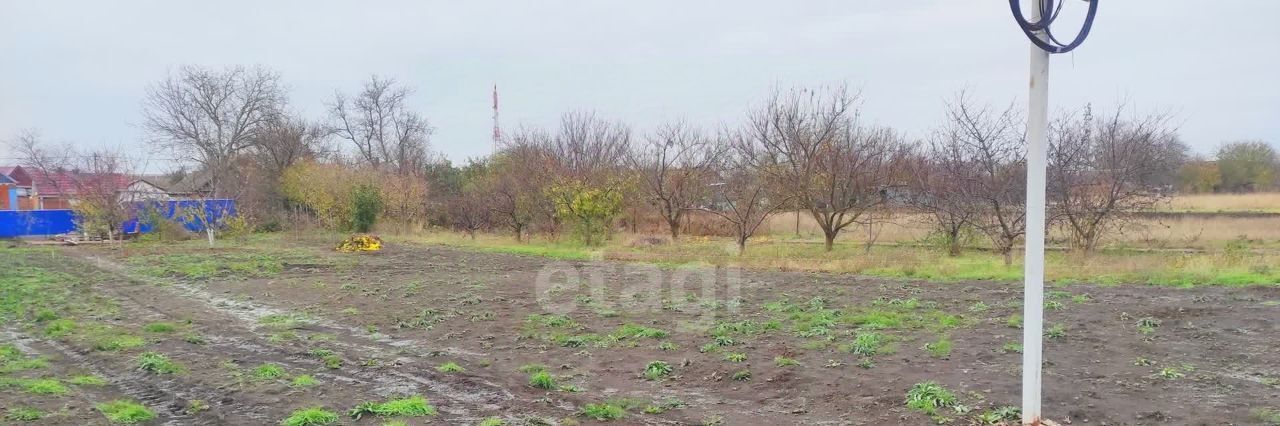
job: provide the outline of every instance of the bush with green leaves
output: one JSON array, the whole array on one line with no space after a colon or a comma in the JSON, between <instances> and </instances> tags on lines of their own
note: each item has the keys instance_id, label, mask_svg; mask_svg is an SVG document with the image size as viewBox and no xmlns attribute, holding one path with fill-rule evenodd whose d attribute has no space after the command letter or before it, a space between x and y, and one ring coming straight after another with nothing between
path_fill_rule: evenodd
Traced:
<instances>
[{"instance_id":1,"label":"bush with green leaves","mask_svg":"<svg viewBox=\"0 0 1280 426\"><path fill-rule=\"evenodd\" d=\"M371 231L383 209L383 203L381 194L376 186L364 184L353 188L351 197L352 201L352 213L350 226L353 231L362 233L366 233Z\"/></svg>"},{"instance_id":2,"label":"bush with green leaves","mask_svg":"<svg viewBox=\"0 0 1280 426\"><path fill-rule=\"evenodd\" d=\"M623 206L623 192L620 184L608 184L600 186L594 186L574 181L552 185L544 192L553 203L557 215L574 226L574 230L583 240L584 245L593 245L602 243L611 226L614 217L621 213Z\"/></svg>"},{"instance_id":3,"label":"bush with green leaves","mask_svg":"<svg viewBox=\"0 0 1280 426\"><path fill-rule=\"evenodd\" d=\"M652 361L647 364L642 375L648 380L656 380L669 375L673 372L673 367L668 363L664 361Z\"/></svg>"},{"instance_id":4,"label":"bush with green leaves","mask_svg":"<svg viewBox=\"0 0 1280 426\"><path fill-rule=\"evenodd\" d=\"M957 405L957 398L953 393L937 383L932 381L915 384L907 393L905 403L907 407L924 413L931 416L937 415L939 409L951 407Z\"/></svg>"}]
</instances>

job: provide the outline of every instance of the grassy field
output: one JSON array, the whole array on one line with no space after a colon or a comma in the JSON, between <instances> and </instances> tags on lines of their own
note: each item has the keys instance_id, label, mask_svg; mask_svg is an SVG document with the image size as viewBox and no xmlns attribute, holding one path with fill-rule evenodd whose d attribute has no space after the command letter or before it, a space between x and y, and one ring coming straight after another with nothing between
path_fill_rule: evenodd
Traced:
<instances>
[{"instance_id":1,"label":"grassy field","mask_svg":"<svg viewBox=\"0 0 1280 426\"><path fill-rule=\"evenodd\" d=\"M603 246L593 247L537 239L518 244L508 237L481 234L474 240L455 233L439 232L412 236L388 237L395 240L447 245L482 251L536 255L562 259L597 259L639 261L666 265L733 264L758 269L847 273L884 277L923 279L936 281L989 280L1017 281L1023 276L1020 260L1006 267L998 254L973 249L958 257L949 257L941 249L925 246L876 245L868 252L863 245L841 241L832 252L825 252L819 242L757 238L749 243L745 254L737 256L730 238L686 237L673 244L636 245L630 236L618 236ZM1174 286L1217 285L1275 285L1280 280L1280 253L1238 244L1225 249L1206 252L1189 252L1111 249L1085 257L1066 252L1048 252L1046 277L1055 283L1084 282L1103 284L1148 284Z\"/></svg>"},{"instance_id":2,"label":"grassy field","mask_svg":"<svg viewBox=\"0 0 1280 426\"><path fill-rule=\"evenodd\" d=\"M969 235L964 243L969 249L960 257L947 257L938 246L925 215L894 213L876 227L850 226L838 237L835 251L823 252L821 234L813 219L805 213L781 212L769 218L759 236L751 241L744 256L736 256L728 238L688 236L673 244L636 245L636 235L618 235L603 246L587 248L564 240L554 241L538 238L526 243L516 243L506 236L481 235L474 240L444 231L399 238L407 240L464 247L472 250L535 255L564 259L606 259L640 261L671 265L700 264L736 264L759 269L848 273L885 277L926 279L940 281L975 280L1020 280L1023 272L1018 259L1012 267L1005 266L999 256L988 251L990 245L982 235ZM1050 228L1047 278L1055 282L1127 283L1178 286L1211 285L1273 285L1280 280L1280 217L1266 214L1280 211L1280 193L1258 194L1216 194L1176 196L1160 205L1156 213L1136 218L1126 228L1105 238L1102 251L1086 257L1066 251L1067 232L1059 227ZM868 240L874 243L867 251Z\"/></svg>"},{"instance_id":3,"label":"grassy field","mask_svg":"<svg viewBox=\"0 0 1280 426\"><path fill-rule=\"evenodd\" d=\"M1253 193L1249 194L1204 194L1182 195L1172 197L1167 203L1163 203L1158 206L1158 210L1180 212L1261 212L1280 213L1280 193Z\"/></svg>"}]
</instances>

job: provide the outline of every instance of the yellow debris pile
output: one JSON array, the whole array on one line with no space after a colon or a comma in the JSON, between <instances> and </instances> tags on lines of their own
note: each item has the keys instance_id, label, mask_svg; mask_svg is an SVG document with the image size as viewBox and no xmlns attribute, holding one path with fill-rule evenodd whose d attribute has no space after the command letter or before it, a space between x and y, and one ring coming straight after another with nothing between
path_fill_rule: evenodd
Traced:
<instances>
[{"instance_id":1,"label":"yellow debris pile","mask_svg":"<svg viewBox=\"0 0 1280 426\"><path fill-rule=\"evenodd\" d=\"M338 245L337 250L343 252L370 252L380 250L382 246L382 240L377 236L366 234L357 234L349 237Z\"/></svg>"}]
</instances>

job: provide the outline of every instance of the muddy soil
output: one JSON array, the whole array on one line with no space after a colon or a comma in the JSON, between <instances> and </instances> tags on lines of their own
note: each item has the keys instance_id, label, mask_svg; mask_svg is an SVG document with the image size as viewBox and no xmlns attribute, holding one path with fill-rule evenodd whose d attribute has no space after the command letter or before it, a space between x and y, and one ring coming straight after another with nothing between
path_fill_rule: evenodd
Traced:
<instances>
[{"instance_id":1,"label":"muddy soil","mask_svg":"<svg viewBox=\"0 0 1280 426\"><path fill-rule=\"evenodd\" d=\"M621 400L632 402L626 417L609 424L849 424L854 425L931 424L936 420L904 406L905 393L916 383L934 381L955 392L963 408L939 411L953 424L970 424L978 413L1019 403L1020 330L1011 318L1021 312L1019 284L1001 282L934 283L841 275L698 268L664 268L616 262L572 262L402 243L370 255L339 255L317 250L318 256L343 256L343 261L285 265L284 271L265 278L230 277L207 279L141 278L126 257L147 254L84 248L64 250L79 263L65 268L96 276L95 291L120 303L117 325L136 329L153 320L186 323L206 341L196 345L177 338L159 338L146 349L162 352L189 367L185 373L165 377L136 370L131 357L17 333L9 335L52 357L59 369L95 370L111 383L82 396L85 405L122 396L140 399L157 410L166 424L274 424L297 407L326 406L340 412L359 402L410 394L424 394L441 412L436 418L408 420L439 424L472 424L493 415L518 425L523 418L594 420L576 414L587 404ZM1052 287L1046 323L1056 330L1045 340L1044 413L1061 424L1144 425L1259 424L1255 409L1280 409L1280 287L1181 289L1077 284ZM874 354L854 353L851 343L872 328L851 318L883 311L903 314L904 324L889 324L874 331L890 341ZM305 390L235 375L264 363L276 363L292 374L313 374L322 384ZM533 388L521 366L544 364L563 388L555 390ZM641 375L651 360L670 363L671 374L653 381ZM331 369L311 353L320 348L342 357L342 367ZM66 425L102 422L87 407L86 414L64 418ZM264 324L262 317L306 318L286 328ZM624 333L625 326L658 329L667 334L648 337ZM192 399L207 401L211 408L191 415L186 408ZM644 406L679 400L660 413L643 413ZM446 374L435 368L450 361L466 371ZM826 312L836 320L814 327L812 316ZM11 404L24 396L0 392L0 403Z\"/></svg>"}]
</instances>

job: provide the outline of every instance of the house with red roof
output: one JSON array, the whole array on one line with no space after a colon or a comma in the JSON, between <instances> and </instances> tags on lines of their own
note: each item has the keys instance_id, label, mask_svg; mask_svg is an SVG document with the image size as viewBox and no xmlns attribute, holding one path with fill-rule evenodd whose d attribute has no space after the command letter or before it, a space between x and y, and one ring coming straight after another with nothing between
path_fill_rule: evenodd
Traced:
<instances>
[{"instance_id":1,"label":"house with red roof","mask_svg":"<svg viewBox=\"0 0 1280 426\"><path fill-rule=\"evenodd\" d=\"M156 200L165 200L169 198L165 190L145 180L132 178L128 175L117 173L101 173L97 174L63 170L52 171L15 166L0 168L0 195L4 195L4 201L0 203L0 210L38 210L71 209L80 198L110 196L121 202ZM13 182L4 185L5 180Z\"/></svg>"},{"instance_id":2,"label":"house with red roof","mask_svg":"<svg viewBox=\"0 0 1280 426\"><path fill-rule=\"evenodd\" d=\"M32 179L27 170L20 166L0 166L0 210L31 210L36 208L38 204L37 200L31 196Z\"/></svg>"}]
</instances>

